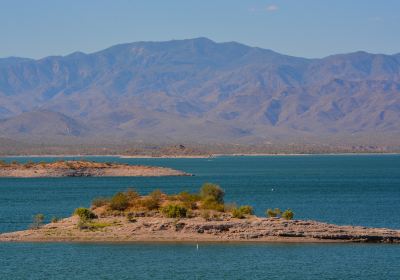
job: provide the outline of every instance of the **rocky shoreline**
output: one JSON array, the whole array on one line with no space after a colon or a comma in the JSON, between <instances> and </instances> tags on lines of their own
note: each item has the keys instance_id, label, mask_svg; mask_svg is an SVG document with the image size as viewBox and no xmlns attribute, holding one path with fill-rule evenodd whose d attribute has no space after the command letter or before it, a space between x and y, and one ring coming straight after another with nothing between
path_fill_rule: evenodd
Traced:
<instances>
[{"instance_id":1,"label":"rocky shoreline","mask_svg":"<svg viewBox=\"0 0 400 280\"><path fill-rule=\"evenodd\" d=\"M56 161L58 162L47 163L43 162L39 163L35 163L31 162L23 164L17 163L16 162L8 164L4 163L0 164L0 177L30 178L45 177L123 177L146 176L189 176L191 175L181 171L163 167L135 165L131 165L112 163L104 163L85 161Z\"/></svg>"},{"instance_id":2,"label":"rocky shoreline","mask_svg":"<svg viewBox=\"0 0 400 280\"><path fill-rule=\"evenodd\" d=\"M369 243L400 243L400 230L395 230L380 228L369 228L357 226L341 226L314 221L292 220L287 220L280 218L260 218L254 216L244 220L242 219L228 218L221 220L206 220L200 217L188 219L177 219L158 217L138 217L132 221L128 221L125 217L99 218L94 228L82 230L78 228L79 217L74 216L55 223L48 224L39 229L32 229L9 233L0 234L0 242L311 242L346 242Z\"/></svg>"}]
</instances>

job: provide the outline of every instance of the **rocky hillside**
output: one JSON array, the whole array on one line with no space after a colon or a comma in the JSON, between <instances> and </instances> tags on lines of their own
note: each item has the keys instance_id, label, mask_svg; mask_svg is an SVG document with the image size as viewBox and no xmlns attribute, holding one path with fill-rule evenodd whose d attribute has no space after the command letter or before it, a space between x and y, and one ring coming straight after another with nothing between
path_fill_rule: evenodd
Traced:
<instances>
[{"instance_id":1,"label":"rocky hillside","mask_svg":"<svg viewBox=\"0 0 400 280\"><path fill-rule=\"evenodd\" d=\"M273 143L306 141L360 142L399 144L400 124L400 54L394 55L371 54L362 52L331 56L321 59L307 59L287 56L272 51L243 45L235 42L217 43L205 38L163 42L141 42L118 45L93 54L75 53L65 56L48 57L38 60L15 58L0 59L0 137L18 139L50 140L103 139L110 141L129 140L218 142L241 143Z\"/></svg>"}]
</instances>

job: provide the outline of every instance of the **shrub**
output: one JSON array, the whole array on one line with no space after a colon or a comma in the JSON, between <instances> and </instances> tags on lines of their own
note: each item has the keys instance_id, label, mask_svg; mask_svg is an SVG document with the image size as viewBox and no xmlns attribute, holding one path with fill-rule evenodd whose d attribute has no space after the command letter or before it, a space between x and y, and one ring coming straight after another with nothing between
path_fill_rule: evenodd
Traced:
<instances>
[{"instance_id":1,"label":"shrub","mask_svg":"<svg viewBox=\"0 0 400 280\"><path fill-rule=\"evenodd\" d=\"M192 209L197 209L197 206L196 201L197 203L200 199L199 195L195 194L192 194L188 192L180 192L176 197L177 200L181 201L183 205L187 208Z\"/></svg>"},{"instance_id":2,"label":"shrub","mask_svg":"<svg viewBox=\"0 0 400 280\"><path fill-rule=\"evenodd\" d=\"M237 218L241 219L245 218L244 214L242 212L239 208L234 208L232 211L232 216L233 218Z\"/></svg>"},{"instance_id":3,"label":"shrub","mask_svg":"<svg viewBox=\"0 0 400 280\"><path fill-rule=\"evenodd\" d=\"M145 197L147 198L142 199L140 203L142 207L146 208L148 210L155 210L159 208L160 206L160 201L154 198L150 197Z\"/></svg>"},{"instance_id":4,"label":"shrub","mask_svg":"<svg viewBox=\"0 0 400 280\"><path fill-rule=\"evenodd\" d=\"M163 194L161 191L162 190L156 189L158 190L155 190L151 193L149 195L152 199L160 201Z\"/></svg>"},{"instance_id":5,"label":"shrub","mask_svg":"<svg viewBox=\"0 0 400 280\"><path fill-rule=\"evenodd\" d=\"M162 212L169 218L181 218L186 217L187 212L187 208L179 205L174 204L170 204L162 208Z\"/></svg>"},{"instance_id":6,"label":"shrub","mask_svg":"<svg viewBox=\"0 0 400 280\"><path fill-rule=\"evenodd\" d=\"M287 220L292 220L294 218L294 214L292 210L290 209L285 210L282 214L282 218L286 219Z\"/></svg>"},{"instance_id":7,"label":"shrub","mask_svg":"<svg viewBox=\"0 0 400 280\"><path fill-rule=\"evenodd\" d=\"M282 211L278 208L273 209L275 210L271 209L267 209L266 214L266 216L271 217L277 217L281 215L282 213Z\"/></svg>"},{"instance_id":8,"label":"shrub","mask_svg":"<svg viewBox=\"0 0 400 280\"><path fill-rule=\"evenodd\" d=\"M81 207L76 209L75 208L74 215L80 216L79 217L82 221L86 221L97 218L96 214L91 211L92 210L85 208Z\"/></svg>"},{"instance_id":9,"label":"shrub","mask_svg":"<svg viewBox=\"0 0 400 280\"><path fill-rule=\"evenodd\" d=\"M110 204L111 209L114 210L123 211L127 209L129 205L129 202L127 197L126 194L125 194L121 192L116 193L111 199Z\"/></svg>"},{"instance_id":10,"label":"shrub","mask_svg":"<svg viewBox=\"0 0 400 280\"><path fill-rule=\"evenodd\" d=\"M54 216L51 218L51 222L53 223L57 223L59 220L60 219Z\"/></svg>"},{"instance_id":11,"label":"shrub","mask_svg":"<svg viewBox=\"0 0 400 280\"><path fill-rule=\"evenodd\" d=\"M129 203L133 204L139 197L140 199L140 196L138 192L133 189L128 189L125 193L127 198L129 202Z\"/></svg>"},{"instance_id":12,"label":"shrub","mask_svg":"<svg viewBox=\"0 0 400 280\"><path fill-rule=\"evenodd\" d=\"M92 204L95 208L100 207L101 207L110 203L110 199L108 198L103 197L100 197L93 199Z\"/></svg>"},{"instance_id":13,"label":"shrub","mask_svg":"<svg viewBox=\"0 0 400 280\"><path fill-rule=\"evenodd\" d=\"M33 222L31 226L31 229L38 229L42 227L44 222L45 216L42 214L36 214L33 218Z\"/></svg>"},{"instance_id":14,"label":"shrub","mask_svg":"<svg viewBox=\"0 0 400 280\"><path fill-rule=\"evenodd\" d=\"M204 183L200 190L200 196L202 200L205 200L210 198L210 197L214 199L217 203L222 204L224 203L224 197L225 193L224 192L220 187L220 186L215 184L209 183Z\"/></svg>"},{"instance_id":15,"label":"shrub","mask_svg":"<svg viewBox=\"0 0 400 280\"><path fill-rule=\"evenodd\" d=\"M241 206L239 209L243 214L248 215L253 215L254 213L253 207L248 205L243 205L245 206Z\"/></svg>"},{"instance_id":16,"label":"shrub","mask_svg":"<svg viewBox=\"0 0 400 280\"><path fill-rule=\"evenodd\" d=\"M217 202L214 198L215 197L207 197L202 201L201 208L204 209L213 210L223 212L224 210L224 205L220 203Z\"/></svg>"},{"instance_id":17,"label":"shrub","mask_svg":"<svg viewBox=\"0 0 400 280\"><path fill-rule=\"evenodd\" d=\"M113 224L104 222L91 222L87 224L89 229L91 230L95 230L104 228L110 226L114 225Z\"/></svg>"}]
</instances>

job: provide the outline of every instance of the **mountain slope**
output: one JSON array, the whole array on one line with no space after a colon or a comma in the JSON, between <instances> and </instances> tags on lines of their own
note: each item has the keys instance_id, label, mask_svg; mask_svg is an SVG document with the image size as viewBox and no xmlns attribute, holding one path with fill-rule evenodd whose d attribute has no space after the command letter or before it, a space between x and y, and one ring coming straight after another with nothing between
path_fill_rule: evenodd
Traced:
<instances>
[{"instance_id":1,"label":"mountain slope","mask_svg":"<svg viewBox=\"0 0 400 280\"><path fill-rule=\"evenodd\" d=\"M141 42L118 45L93 54L75 53L62 57L49 57L38 60L12 58L0 60L0 118L6 119L0 123L0 137L11 137L24 139L36 133L41 135L42 139L57 137L102 138L112 141L130 140L218 142L244 143L294 141L324 141L331 138L339 142L346 139L371 138L381 141L400 134L400 55L378 55L361 52L331 56L321 59L308 59L286 56L264 49L249 47L235 42L217 43L205 38L187 40L160 42ZM37 112L28 117L34 119L26 132L16 129L29 112ZM69 120L38 115L37 111L59 113ZM65 126L74 128L66 133Z\"/></svg>"}]
</instances>

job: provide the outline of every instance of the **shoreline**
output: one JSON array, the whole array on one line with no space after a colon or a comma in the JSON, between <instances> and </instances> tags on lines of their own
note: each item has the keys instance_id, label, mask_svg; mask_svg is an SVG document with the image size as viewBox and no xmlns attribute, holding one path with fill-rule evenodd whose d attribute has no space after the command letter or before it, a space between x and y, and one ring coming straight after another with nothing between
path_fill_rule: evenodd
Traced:
<instances>
[{"instance_id":1,"label":"shoreline","mask_svg":"<svg viewBox=\"0 0 400 280\"><path fill-rule=\"evenodd\" d=\"M400 230L383 228L371 228L359 226L342 226L309 220L288 220L280 218L263 218L251 216L245 219L229 218L225 219L209 220L198 217L177 219L161 217L138 217L132 222L121 216L98 218L95 222L103 226L92 229L79 229L79 217L73 216L54 223L50 223L38 228L0 234L0 243L14 243L18 242L29 243L76 243L145 244L170 244L174 243L183 244L215 244L284 243L319 243L363 243L400 244Z\"/></svg>"},{"instance_id":2,"label":"shoreline","mask_svg":"<svg viewBox=\"0 0 400 280\"><path fill-rule=\"evenodd\" d=\"M75 154L53 155L49 154L45 155L1 155L0 158L47 158L74 158L97 157L107 157L111 158L132 159L205 159L223 157L252 157L291 156L361 156L366 155L370 156L389 155L400 155L400 153L391 152L364 153L356 152L358 153L291 153L279 153L275 154L271 153L247 153L225 154L196 155L164 155L160 156L142 155L111 155L107 154L103 155L95 154L91 155Z\"/></svg>"}]
</instances>

